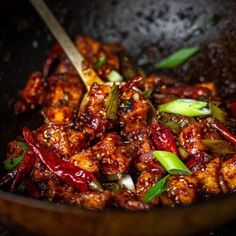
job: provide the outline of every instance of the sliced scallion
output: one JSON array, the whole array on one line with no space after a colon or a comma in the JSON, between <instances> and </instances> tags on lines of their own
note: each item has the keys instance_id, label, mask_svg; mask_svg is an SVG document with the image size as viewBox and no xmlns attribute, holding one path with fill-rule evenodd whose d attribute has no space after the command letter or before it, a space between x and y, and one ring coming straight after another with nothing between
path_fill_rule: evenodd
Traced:
<instances>
[{"instance_id":1,"label":"sliced scallion","mask_svg":"<svg viewBox=\"0 0 236 236\"><path fill-rule=\"evenodd\" d=\"M236 148L226 141L224 140L210 140L204 139L206 140L201 140L201 141L212 153L217 154L223 154L223 155L236 153Z\"/></svg>"},{"instance_id":2,"label":"sliced scallion","mask_svg":"<svg viewBox=\"0 0 236 236\"><path fill-rule=\"evenodd\" d=\"M162 193L166 191L167 186L169 178L169 175L166 176L161 179L155 184L145 193L143 201L144 200L146 202L150 202L153 198L158 196L162 194Z\"/></svg>"},{"instance_id":3,"label":"sliced scallion","mask_svg":"<svg viewBox=\"0 0 236 236\"><path fill-rule=\"evenodd\" d=\"M109 81L112 82L119 82L123 81L123 79L122 75L121 75L115 70L111 70L107 76Z\"/></svg>"},{"instance_id":4,"label":"sliced scallion","mask_svg":"<svg viewBox=\"0 0 236 236\"><path fill-rule=\"evenodd\" d=\"M113 83L113 84L110 91L107 101L107 104L106 117L110 119L115 120L117 116L118 106L119 101L118 86Z\"/></svg>"},{"instance_id":5,"label":"sliced scallion","mask_svg":"<svg viewBox=\"0 0 236 236\"><path fill-rule=\"evenodd\" d=\"M199 50L199 48L197 47L191 47L189 48L183 48L175 52L166 58L164 59L160 62L154 65L156 66L153 66L157 69L168 69L175 68L181 65L186 62L189 58L196 54Z\"/></svg>"},{"instance_id":6,"label":"sliced scallion","mask_svg":"<svg viewBox=\"0 0 236 236\"><path fill-rule=\"evenodd\" d=\"M108 174L105 176L108 181L116 181L123 178L125 175L124 173L119 173L115 174Z\"/></svg>"},{"instance_id":7,"label":"sliced scallion","mask_svg":"<svg viewBox=\"0 0 236 236\"><path fill-rule=\"evenodd\" d=\"M95 66L96 68L100 68L101 66L105 64L107 57L106 55L101 55L103 56L100 56Z\"/></svg>"},{"instance_id":8,"label":"sliced scallion","mask_svg":"<svg viewBox=\"0 0 236 236\"><path fill-rule=\"evenodd\" d=\"M158 106L158 110L164 112L182 115L192 117L199 116L203 116L211 114L211 110L208 108L207 107L207 102L194 100L195 99L177 99L160 105Z\"/></svg>"},{"instance_id":9,"label":"sliced scallion","mask_svg":"<svg viewBox=\"0 0 236 236\"><path fill-rule=\"evenodd\" d=\"M226 113L218 107L215 105L211 103L210 102L209 106L211 110L211 115L214 119L215 118L220 121L224 123L226 120Z\"/></svg>"},{"instance_id":10,"label":"sliced scallion","mask_svg":"<svg viewBox=\"0 0 236 236\"><path fill-rule=\"evenodd\" d=\"M167 126L176 134L179 134L181 132L181 128L179 124L176 122L171 120L169 121L168 121L164 124Z\"/></svg>"},{"instance_id":11,"label":"sliced scallion","mask_svg":"<svg viewBox=\"0 0 236 236\"><path fill-rule=\"evenodd\" d=\"M146 90L142 92L143 96L148 97L148 99L151 95L153 91L152 89L147 89L149 90Z\"/></svg>"},{"instance_id":12,"label":"sliced scallion","mask_svg":"<svg viewBox=\"0 0 236 236\"><path fill-rule=\"evenodd\" d=\"M181 159L184 160L188 157L188 153L181 147L178 148L178 149Z\"/></svg>"},{"instance_id":13,"label":"sliced scallion","mask_svg":"<svg viewBox=\"0 0 236 236\"><path fill-rule=\"evenodd\" d=\"M153 154L154 156L167 171L169 173L175 175L191 175L192 173L182 161L174 154L170 152L166 151L154 151Z\"/></svg>"},{"instance_id":14,"label":"sliced scallion","mask_svg":"<svg viewBox=\"0 0 236 236\"><path fill-rule=\"evenodd\" d=\"M3 162L4 168L9 171L10 170L14 169L23 159L25 154L28 150L29 149L27 144L26 143L21 141L18 141L17 140L16 145L22 149L21 153L17 156L6 160Z\"/></svg>"}]
</instances>

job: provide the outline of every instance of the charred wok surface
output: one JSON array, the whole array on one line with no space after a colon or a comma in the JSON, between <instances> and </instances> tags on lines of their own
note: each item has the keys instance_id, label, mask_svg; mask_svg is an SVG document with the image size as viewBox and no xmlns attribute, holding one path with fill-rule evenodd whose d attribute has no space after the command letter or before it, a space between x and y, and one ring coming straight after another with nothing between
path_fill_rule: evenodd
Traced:
<instances>
[{"instance_id":1,"label":"charred wok surface","mask_svg":"<svg viewBox=\"0 0 236 236\"><path fill-rule=\"evenodd\" d=\"M116 118L112 119L107 116L108 100L111 90L111 86L94 84L90 88L84 109L79 109L84 92L84 88L78 76L60 46L56 45L51 51L45 62L43 72L33 72L25 86L19 94L20 99L15 105L16 114L26 112L37 107L41 108L45 121L40 127L32 132L27 129L23 129L23 135L9 143L6 160L11 160L24 153L23 159L16 165L12 167L1 177L0 184L4 189L31 197L75 205L91 209L102 209L116 207L131 210L145 210L162 205L171 207L191 204L200 199L236 191L236 157L235 150L236 140L230 114L227 114L226 121L222 123L210 116L194 117L196 118L156 111L155 122L150 123L151 109L149 99L155 107L161 104L180 98L187 98L222 104L215 86L212 82L193 85L183 84L169 77L154 74L147 77L139 75L138 70L124 53L122 46L118 44L108 45L87 37L79 36L76 41L77 48L104 81L108 81L108 74L113 70L117 71L126 82L118 87L118 97ZM153 150L169 150L177 155L189 168L192 172L192 176L180 175L171 175L165 192L148 203L144 201L144 194L167 173L153 155ZM202 140L224 141L231 151L210 148ZM28 148L25 153L19 142L24 143ZM143 94L150 90L150 98ZM104 63L98 63L102 56ZM128 178L128 184L123 181Z\"/></svg>"}]
</instances>

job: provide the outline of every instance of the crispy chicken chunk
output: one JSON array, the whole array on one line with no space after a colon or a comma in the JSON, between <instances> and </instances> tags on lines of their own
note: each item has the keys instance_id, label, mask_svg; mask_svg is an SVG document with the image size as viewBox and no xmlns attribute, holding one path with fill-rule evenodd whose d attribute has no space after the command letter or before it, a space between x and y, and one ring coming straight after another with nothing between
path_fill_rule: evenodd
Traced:
<instances>
[{"instance_id":1,"label":"crispy chicken chunk","mask_svg":"<svg viewBox=\"0 0 236 236\"><path fill-rule=\"evenodd\" d=\"M128 172L130 163L133 157L127 156L127 149L125 145L123 143L120 137L115 133L108 133L102 138L100 142L99 142L93 147L93 151L95 154L100 163L101 172L106 175L107 174L127 173Z\"/></svg>"},{"instance_id":2,"label":"crispy chicken chunk","mask_svg":"<svg viewBox=\"0 0 236 236\"><path fill-rule=\"evenodd\" d=\"M83 110L85 111L83 111L78 113L77 124L77 128L83 130L89 137L91 139L97 138L102 136L106 130L111 129L113 126L113 122L106 117L106 102L110 91L110 87L105 85L103 85L93 84L90 89L87 100L87 102Z\"/></svg>"},{"instance_id":3,"label":"crispy chicken chunk","mask_svg":"<svg viewBox=\"0 0 236 236\"><path fill-rule=\"evenodd\" d=\"M195 175L199 182L201 187L200 190L201 194L202 194L206 197L210 196L211 195L215 195L221 192L221 191L218 179L219 175L218 174L221 163L221 161L219 157L217 157L211 160L207 163L200 169L194 172L194 177Z\"/></svg>"},{"instance_id":4,"label":"crispy chicken chunk","mask_svg":"<svg viewBox=\"0 0 236 236\"><path fill-rule=\"evenodd\" d=\"M61 126L51 125L43 125L36 131L35 135L38 141L43 144L51 148L54 152L59 154L63 156L68 156L76 153L87 147L86 139L84 134L82 132L74 130L73 129Z\"/></svg>"},{"instance_id":5,"label":"crispy chicken chunk","mask_svg":"<svg viewBox=\"0 0 236 236\"><path fill-rule=\"evenodd\" d=\"M219 172L220 178L220 183L223 193L232 192L236 190L236 155L233 155L228 158L225 159L221 165Z\"/></svg>"},{"instance_id":6,"label":"crispy chicken chunk","mask_svg":"<svg viewBox=\"0 0 236 236\"><path fill-rule=\"evenodd\" d=\"M152 187L158 180L160 177L149 172L145 171L143 171L139 176L136 183L136 192L140 201L143 201L144 196L148 189ZM152 205L155 206L159 204L159 197L155 197L151 202Z\"/></svg>"},{"instance_id":7,"label":"crispy chicken chunk","mask_svg":"<svg viewBox=\"0 0 236 236\"><path fill-rule=\"evenodd\" d=\"M173 207L177 205L187 205L191 204L197 200L198 182L197 178L192 176L171 176L168 184L167 191L163 194L160 196L162 204L165 206L168 206Z\"/></svg>"}]
</instances>

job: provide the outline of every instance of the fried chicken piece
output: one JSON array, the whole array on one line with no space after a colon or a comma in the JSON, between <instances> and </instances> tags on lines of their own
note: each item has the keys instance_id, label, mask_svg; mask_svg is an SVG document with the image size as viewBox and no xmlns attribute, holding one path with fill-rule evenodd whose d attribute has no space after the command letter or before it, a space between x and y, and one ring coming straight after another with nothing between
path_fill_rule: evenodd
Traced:
<instances>
[{"instance_id":1,"label":"fried chicken piece","mask_svg":"<svg viewBox=\"0 0 236 236\"><path fill-rule=\"evenodd\" d=\"M87 171L91 173L98 173L99 171L99 166L98 162L95 157L96 156L93 152L91 148L88 149L79 153L75 154L70 157L70 161L74 163L74 164Z\"/></svg>"},{"instance_id":2,"label":"fried chicken piece","mask_svg":"<svg viewBox=\"0 0 236 236\"><path fill-rule=\"evenodd\" d=\"M101 137L106 131L106 130L110 129L114 126L114 122L106 117L106 102L110 91L110 87L105 85L103 85L93 84L90 89L87 100L87 102L82 112L79 112L77 118L77 128L84 131L88 136L91 140L95 138Z\"/></svg>"},{"instance_id":3,"label":"fried chicken piece","mask_svg":"<svg viewBox=\"0 0 236 236\"><path fill-rule=\"evenodd\" d=\"M134 193L126 191L123 192L119 194L114 194L115 206L120 207L124 209L130 210L132 211L143 210L147 210L151 208L152 206L151 204L145 203L142 201L140 201Z\"/></svg>"},{"instance_id":4,"label":"fried chicken piece","mask_svg":"<svg viewBox=\"0 0 236 236\"><path fill-rule=\"evenodd\" d=\"M123 53L124 49L123 48L120 44L108 44L102 43L89 37L83 36L79 36L76 40L76 46L80 52L90 64L90 66L94 68L99 76L104 80L108 80L108 79L107 75L113 70L119 71L120 69L120 60L118 54ZM105 57L104 63L102 65L98 66L97 65L98 62L101 57Z\"/></svg>"},{"instance_id":5,"label":"fried chicken piece","mask_svg":"<svg viewBox=\"0 0 236 236\"><path fill-rule=\"evenodd\" d=\"M30 76L25 86L21 92L20 93L20 100L15 104L14 108L16 113L22 113L34 108L38 105L42 105L44 100L45 94L45 82L44 78L40 72L35 72L30 75Z\"/></svg>"},{"instance_id":6,"label":"fried chicken piece","mask_svg":"<svg viewBox=\"0 0 236 236\"><path fill-rule=\"evenodd\" d=\"M63 125L69 125L73 123L74 119L74 115L75 111L79 105L81 99L83 94L83 86L78 76L66 75L55 75L48 78L48 85L47 87L48 91L44 101L45 106L43 110L43 114L45 118L45 122L50 124Z\"/></svg>"},{"instance_id":7,"label":"fried chicken piece","mask_svg":"<svg viewBox=\"0 0 236 236\"><path fill-rule=\"evenodd\" d=\"M205 197L208 197L212 195L216 195L220 193L221 191L218 179L219 178L219 174L218 174L220 167L221 163L221 159L219 157L215 157L217 158L214 158L207 163L200 169L199 169L194 172L194 176L198 179L200 186L200 190L201 194Z\"/></svg>"},{"instance_id":8,"label":"fried chicken piece","mask_svg":"<svg viewBox=\"0 0 236 236\"><path fill-rule=\"evenodd\" d=\"M102 209L106 208L111 205L112 201L112 195L111 193L107 191L101 192L95 192L89 191L91 192L83 192L78 194L77 203L86 208L87 209Z\"/></svg>"},{"instance_id":9,"label":"fried chicken piece","mask_svg":"<svg viewBox=\"0 0 236 236\"><path fill-rule=\"evenodd\" d=\"M96 157L99 161L100 165L100 171L104 174L106 174L128 173L130 162L131 164L132 157L128 156L127 153L127 149L120 137L120 136L115 133L108 133L92 148L94 153L95 153Z\"/></svg>"},{"instance_id":10,"label":"fried chicken piece","mask_svg":"<svg viewBox=\"0 0 236 236\"><path fill-rule=\"evenodd\" d=\"M83 95L84 89L83 85L79 77L75 75L62 74L60 75L54 75L48 78L47 95L44 102L46 106L57 106L55 107L67 106L73 108L77 108Z\"/></svg>"},{"instance_id":11,"label":"fried chicken piece","mask_svg":"<svg viewBox=\"0 0 236 236\"><path fill-rule=\"evenodd\" d=\"M132 85L131 89L130 86L126 84L122 87L121 87L119 113L118 111L119 116L120 124L122 128L122 134L123 136L127 136L128 139L132 139L133 133L137 132L139 130L146 129L147 125L147 119L149 108L148 102L146 100L141 93L141 92L134 89ZM141 78L142 77L137 77L137 83Z\"/></svg>"},{"instance_id":12,"label":"fried chicken piece","mask_svg":"<svg viewBox=\"0 0 236 236\"><path fill-rule=\"evenodd\" d=\"M42 113L45 119L45 123L53 125L59 125L68 126L74 123L74 110L71 108L67 106L62 106L64 107L46 107L44 108Z\"/></svg>"},{"instance_id":13,"label":"fried chicken piece","mask_svg":"<svg viewBox=\"0 0 236 236\"><path fill-rule=\"evenodd\" d=\"M205 120L201 120L201 122L197 122L197 121L183 128L182 132L180 134L178 139L180 144L189 155L195 155L199 153L204 152L208 149L207 148L201 141L201 140L206 139L217 139L217 140L221 139L221 138L217 131L209 124L208 123L206 119Z\"/></svg>"},{"instance_id":14,"label":"fried chicken piece","mask_svg":"<svg viewBox=\"0 0 236 236\"><path fill-rule=\"evenodd\" d=\"M43 125L36 131L35 136L40 143L47 146L47 147L51 148L51 150L65 157L67 157L76 153L87 147L88 144L87 144L85 136L82 132L74 130L73 129L61 126L51 125L45 125L47 124Z\"/></svg>"},{"instance_id":15,"label":"fried chicken piece","mask_svg":"<svg viewBox=\"0 0 236 236\"><path fill-rule=\"evenodd\" d=\"M219 181L221 188L224 193L232 192L236 190L236 155L233 155L229 157L225 159L224 158L219 171Z\"/></svg>"},{"instance_id":16,"label":"fried chicken piece","mask_svg":"<svg viewBox=\"0 0 236 236\"><path fill-rule=\"evenodd\" d=\"M136 185L136 194L137 194L140 201L143 201L144 196L147 191L150 188L157 182L160 177L161 176L154 175L153 173L146 171L142 171L144 172L141 172L137 180ZM158 205L160 201L159 197L155 197L150 203L151 205L156 206Z\"/></svg>"},{"instance_id":17,"label":"fried chicken piece","mask_svg":"<svg viewBox=\"0 0 236 236\"><path fill-rule=\"evenodd\" d=\"M198 181L196 177L192 176L176 176L174 175L170 177L166 192L161 195L160 198L163 205L166 206L173 207L179 205L187 205L191 204L197 200L198 194L197 195L198 187Z\"/></svg>"},{"instance_id":18,"label":"fried chicken piece","mask_svg":"<svg viewBox=\"0 0 236 236\"><path fill-rule=\"evenodd\" d=\"M160 164L154 157L152 153L153 153L153 151L149 151L149 152L144 153L138 156L138 158L135 158L135 165L136 169L140 172L145 171L147 171L160 176L164 174L165 172L164 168L160 165Z\"/></svg>"}]
</instances>

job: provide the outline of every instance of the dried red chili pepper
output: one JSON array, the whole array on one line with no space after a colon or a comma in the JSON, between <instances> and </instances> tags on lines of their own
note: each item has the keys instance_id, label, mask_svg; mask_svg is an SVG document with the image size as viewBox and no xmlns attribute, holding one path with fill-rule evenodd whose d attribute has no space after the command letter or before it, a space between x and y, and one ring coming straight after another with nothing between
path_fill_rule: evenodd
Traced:
<instances>
[{"instance_id":1,"label":"dried red chili pepper","mask_svg":"<svg viewBox=\"0 0 236 236\"><path fill-rule=\"evenodd\" d=\"M60 56L63 52L63 51L62 47L58 44L54 45L54 46L49 53L49 55L45 62L44 63L43 70L43 74L45 78L48 76L50 72L52 67L55 62Z\"/></svg>"},{"instance_id":2,"label":"dried red chili pepper","mask_svg":"<svg viewBox=\"0 0 236 236\"><path fill-rule=\"evenodd\" d=\"M151 125L151 131L152 137L157 149L159 150L163 150L171 152L177 155L178 157L178 152L177 147L175 142L174 137L170 129L163 124L162 124L155 119L153 119Z\"/></svg>"},{"instance_id":3,"label":"dried red chili pepper","mask_svg":"<svg viewBox=\"0 0 236 236\"><path fill-rule=\"evenodd\" d=\"M96 181L94 176L90 173L71 163L65 161L61 159L57 156L52 153L46 148L42 145L38 143L35 142L32 132L27 128L23 128L23 135L30 148L35 155L39 158L48 169L56 175L64 182L80 191L88 191L89 189L88 185L92 182Z\"/></svg>"},{"instance_id":4,"label":"dried red chili pepper","mask_svg":"<svg viewBox=\"0 0 236 236\"><path fill-rule=\"evenodd\" d=\"M19 165L17 169L17 172L15 177L10 188L10 190L12 193L15 189L20 180L23 176L28 174L32 169L35 161L35 157L33 155L30 151L27 151L24 156L23 160L22 161Z\"/></svg>"},{"instance_id":5,"label":"dried red chili pepper","mask_svg":"<svg viewBox=\"0 0 236 236\"><path fill-rule=\"evenodd\" d=\"M185 163L187 167L191 170L199 169L203 166L206 161L206 159L203 152L201 152L193 156L188 157L187 162Z\"/></svg>"},{"instance_id":6,"label":"dried red chili pepper","mask_svg":"<svg viewBox=\"0 0 236 236\"><path fill-rule=\"evenodd\" d=\"M125 83L121 88L122 92L127 92L129 91L143 79L143 77L141 76L138 76L134 77Z\"/></svg>"},{"instance_id":7,"label":"dried red chili pepper","mask_svg":"<svg viewBox=\"0 0 236 236\"><path fill-rule=\"evenodd\" d=\"M236 100L235 100L231 102L230 105L230 110L232 115L236 120Z\"/></svg>"},{"instance_id":8,"label":"dried red chili pepper","mask_svg":"<svg viewBox=\"0 0 236 236\"><path fill-rule=\"evenodd\" d=\"M198 86L176 86L172 87L168 87L162 90L165 94L170 94L175 95L179 97L185 97L195 99L199 97L200 96L209 96L210 92L210 90L206 88Z\"/></svg>"},{"instance_id":9,"label":"dried red chili pepper","mask_svg":"<svg viewBox=\"0 0 236 236\"><path fill-rule=\"evenodd\" d=\"M220 122L216 120L215 120L211 123L213 127L217 129L226 140L234 144L236 144L236 137L234 137L226 127Z\"/></svg>"}]
</instances>

